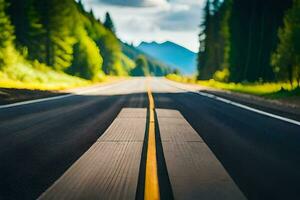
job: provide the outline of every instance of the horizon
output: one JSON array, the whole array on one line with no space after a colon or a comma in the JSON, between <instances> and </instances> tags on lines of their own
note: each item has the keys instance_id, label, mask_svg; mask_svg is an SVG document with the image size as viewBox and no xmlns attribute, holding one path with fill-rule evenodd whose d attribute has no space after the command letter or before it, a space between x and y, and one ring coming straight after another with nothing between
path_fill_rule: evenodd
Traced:
<instances>
[{"instance_id":1,"label":"horizon","mask_svg":"<svg viewBox=\"0 0 300 200\"><path fill-rule=\"evenodd\" d=\"M116 0L112 1L104 0L82 0L86 10L93 10L94 15L102 21L103 21L106 12L109 12L115 24L118 37L124 42L137 46L142 42L154 42L161 43L169 41L179 45L195 53L198 52L199 46L199 40L198 35L200 31L199 25L201 24L202 16L202 12L205 0L190 0L186 1L180 0L153 0L131 1L120 1Z\"/></svg>"},{"instance_id":2,"label":"horizon","mask_svg":"<svg viewBox=\"0 0 300 200\"><path fill-rule=\"evenodd\" d=\"M185 47L186 46L183 46L177 43L172 41L167 40L165 41L159 42L155 41L151 41L149 42L145 41L141 41L141 42L137 44L139 45L135 45L133 46L138 48L142 43L150 44L154 44L161 45L167 43L171 43L175 45L179 45L178 46L192 52L193 53L197 54L198 53L194 51ZM125 42L127 41L123 41L121 42Z\"/></svg>"}]
</instances>

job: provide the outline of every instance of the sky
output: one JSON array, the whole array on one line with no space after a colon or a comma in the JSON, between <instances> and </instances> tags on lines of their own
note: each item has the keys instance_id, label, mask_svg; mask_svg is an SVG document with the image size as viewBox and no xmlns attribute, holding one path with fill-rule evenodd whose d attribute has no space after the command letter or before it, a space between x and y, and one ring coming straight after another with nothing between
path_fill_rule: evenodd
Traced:
<instances>
[{"instance_id":1,"label":"sky","mask_svg":"<svg viewBox=\"0 0 300 200\"><path fill-rule=\"evenodd\" d=\"M199 24L201 23L202 13L202 9L206 0L82 0L87 10L92 9L96 17L100 18L103 22L105 13L108 11L111 15L116 27L118 37L123 41L137 45L143 41L150 42L154 41L158 42L171 41L183 46L195 52L198 51L199 44L198 40L199 28Z\"/></svg>"}]
</instances>

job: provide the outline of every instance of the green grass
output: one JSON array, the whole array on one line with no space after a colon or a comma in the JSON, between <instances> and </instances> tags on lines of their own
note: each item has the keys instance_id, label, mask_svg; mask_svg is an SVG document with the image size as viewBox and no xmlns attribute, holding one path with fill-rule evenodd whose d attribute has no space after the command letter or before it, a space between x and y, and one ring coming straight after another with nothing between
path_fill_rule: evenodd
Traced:
<instances>
[{"instance_id":1,"label":"green grass","mask_svg":"<svg viewBox=\"0 0 300 200\"><path fill-rule=\"evenodd\" d=\"M255 95L262 96L267 98L271 98L275 99L296 96L300 96L299 88L296 88L296 82L293 87L293 89L289 83L227 83L219 82L214 80L204 81L199 81L194 77L183 77L176 75L172 74L167 76L168 79L173 80L179 82L197 84L204 86L215 88L223 90L227 90L237 92Z\"/></svg>"},{"instance_id":2,"label":"green grass","mask_svg":"<svg viewBox=\"0 0 300 200\"><path fill-rule=\"evenodd\" d=\"M0 72L0 87L5 88L33 89L46 90L59 90L89 85L93 82L72 76L66 74L62 72L57 72L46 66L36 62L35 63L19 62L16 64L2 68Z\"/></svg>"},{"instance_id":3,"label":"green grass","mask_svg":"<svg viewBox=\"0 0 300 200\"><path fill-rule=\"evenodd\" d=\"M298 87L292 90L288 90L282 89L276 92L264 95L262 95L268 98L275 99L279 99L293 97L300 97L300 88Z\"/></svg>"}]
</instances>

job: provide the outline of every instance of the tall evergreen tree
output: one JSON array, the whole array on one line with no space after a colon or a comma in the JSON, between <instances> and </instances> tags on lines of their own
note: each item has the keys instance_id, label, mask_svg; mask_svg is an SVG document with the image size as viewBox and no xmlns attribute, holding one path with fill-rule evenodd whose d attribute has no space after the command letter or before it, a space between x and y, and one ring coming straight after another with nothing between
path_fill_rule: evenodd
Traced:
<instances>
[{"instance_id":1,"label":"tall evergreen tree","mask_svg":"<svg viewBox=\"0 0 300 200\"><path fill-rule=\"evenodd\" d=\"M58 70L63 70L67 68L71 65L73 57L73 47L75 40L72 34L72 30L74 27L75 20L76 18L75 14L76 14L74 1L70 0L48 0L46 1L38 2L38 10L41 17L41 21L45 31L44 38L43 40L45 45L45 57L44 59L46 64L53 67Z\"/></svg>"},{"instance_id":2,"label":"tall evergreen tree","mask_svg":"<svg viewBox=\"0 0 300 200\"><path fill-rule=\"evenodd\" d=\"M214 74L218 70L222 67L224 62L225 48L225 40L228 40L227 35L224 34L225 30L221 27L227 25L224 20L224 19L228 20L225 16L226 12L225 8L227 8L227 3L223 3L219 0L215 0L213 1L207 0L206 5L204 10L205 12L204 21L201 27L204 30L199 34L200 40L200 51L198 59L199 77L197 78L205 80L213 78Z\"/></svg>"},{"instance_id":3,"label":"tall evergreen tree","mask_svg":"<svg viewBox=\"0 0 300 200\"><path fill-rule=\"evenodd\" d=\"M198 69L199 73L198 78L201 79L209 79L210 77L208 70L209 72L209 66L208 68L209 62L209 52L210 50L209 46L211 35L211 4L209 0L207 0L206 3L206 5L204 9L204 17L203 22L200 27L201 27L202 30L200 34L199 33L200 43L200 48L198 58Z\"/></svg>"},{"instance_id":4,"label":"tall evergreen tree","mask_svg":"<svg viewBox=\"0 0 300 200\"><path fill-rule=\"evenodd\" d=\"M230 80L235 82L265 80L274 80L274 76L270 62L271 54L274 50L278 41L277 30L282 25L284 12L291 6L292 0L272 0L263 1L257 0L248 1L244 0L233 0L232 7L232 11L230 21L231 43L230 52Z\"/></svg>"},{"instance_id":5,"label":"tall evergreen tree","mask_svg":"<svg viewBox=\"0 0 300 200\"><path fill-rule=\"evenodd\" d=\"M35 63L37 67L39 63L43 63L59 71L63 71L89 79L93 79L99 75L102 69L107 74L115 74L113 75L127 74L123 67L123 62L124 58L118 37L114 34L115 28L109 14L107 14L106 27L100 21L95 18L93 12L86 12L81 1L67 0L49 0L45 1L35 0L1 0L0 8L0 39L0 53L2 58L8 57L3 54L11 53L15 59L23 57L15 50L17 49L31 61L40 61ZM28 66L34 62L25 62ZM14 59L1 59L6 61ZM6 2L9 2L9 7Z\"/></svg>"},{"instance_id":6,"label":"tall evergreen tree","mask_svg":"<svg viewBox=\"0 0 300 200\"><path fill-rule=\"evenodd\" d=\"M113 32L114 33L116 32L114 24L112 19L108 11L105 16L104 26L109 30Z\"/></svg>"},{"instance_id":7,"label":"tall evergreen tree","mask_svg":"<svg viewBox=\"0 0 300 200\"><path fill-rule=\"evenodd\" d=\"M282 25L284 12L291 6L292 0L268 0L264 1L256 0L226 0L222 1L214 0L207 0L205 12L204 22L202 26L203 30L200 35L200 51L198 60L199 78L205 80L213 78L224 81L228 80L235 82L250 81L252 82L260 80L270 81L274 79L274 74L270 62L271 54L275 49L278 42L277 30Z\"/></svg>"},{"instance_id":8,"label":"tall evergreen tree","mask_svg":"<svg viewBox=\"0 0 300 200\"><path fill-rule=\"evenodd\" d=\"M97 78L97 76L100 72L103 60L99 51L99 49L94 41L89 37L88 36L86 31L85 30L78 27L78 29L76 33L76 38L78 38L77 42L74 46L74 58L72 63L72 67L66 71L72 74L83 78L92 80Z\"/></svg>"},{"instance_id":9,"label":"tall evergreen tree","mask_svg":"<svg viewBox=\"0 0 300 200\"><path fill-rule=\"evenodd\" d=\"M44 40L45 30L43 25L41 21L41 17L38 12L36 7L37 5L37 0L11 0L11 5L9 10L13 25L15 26L16 42L17 47L22 50L27 48L28 56L31 60L38 60L45 63L44 56L45 58L45 44Z\"/></svg>"},{"instance_id":10,"label":"tall evergreen tree","mask_svg":"<svg viewBox=\"0 0 300 200\"><path fill-rule=\"evenodd\" d=\"M121 57L122 51L120 43L117 37L113 32L106 28L99 21L94 18L91 21L86 24L87 30L88 28L88 33L93 39L95 41L97 45L100 49L101 54L103 58L103 66L102 68L105 74L110 75L120 75L124 74L124 70L122 69L121 62Z\"/></svg>"},{"instance_id":11,"label":"tall evergreen tree","mask_svg":"<svg viewBox=\"0 0 300 200\"><path fill-rule=\"evenodd\" d=\"M300 0L294 0L293 6L286 14L284 18L284 27L279 29L279 35L280 43L279 43L276 51L273 55L272 59L272 63L274 67L274 70L279 80L289 80L292 86L293 85L293 81L297 81L299 88L300 86Z\"/></svg>"}]
</instances>

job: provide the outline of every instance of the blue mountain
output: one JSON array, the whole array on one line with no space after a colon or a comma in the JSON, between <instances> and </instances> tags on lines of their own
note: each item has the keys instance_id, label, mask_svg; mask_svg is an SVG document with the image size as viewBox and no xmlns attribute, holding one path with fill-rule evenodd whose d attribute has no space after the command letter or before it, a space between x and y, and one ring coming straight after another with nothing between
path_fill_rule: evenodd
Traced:
<instances>
[{"instance_id":1,"label":"blue mountain","mask_svg":"<svg viewBox=\"0 0 300 200\"><path fill-rule=\"evenodd\" d=\"M179 69L181 73L185 74L186 75L190 75L196 73L196 64L197 54L179 45L169 41L163 43L151 42L152 43L142 42L137 48L140 50L146 53L156 59L171 66L174 69Z\"/></svg>"}]
</instances>

